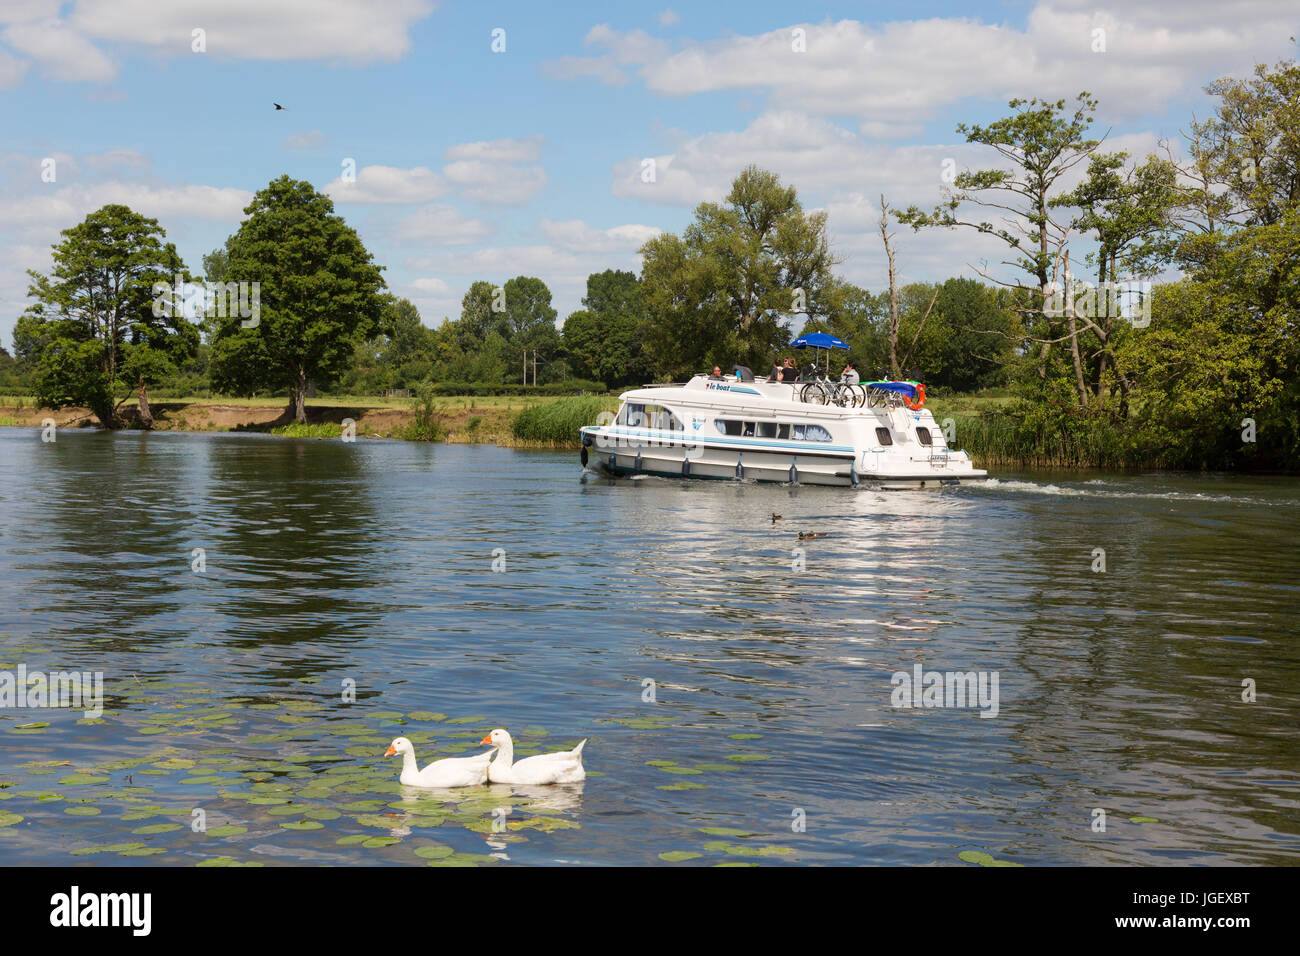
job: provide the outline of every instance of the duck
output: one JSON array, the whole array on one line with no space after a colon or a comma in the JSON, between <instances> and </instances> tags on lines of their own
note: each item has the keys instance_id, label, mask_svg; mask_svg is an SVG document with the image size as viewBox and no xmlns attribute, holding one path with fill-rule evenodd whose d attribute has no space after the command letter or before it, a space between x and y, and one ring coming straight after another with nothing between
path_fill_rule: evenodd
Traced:
<instances>
[{"instance_id":1,"label":"duck","mask_svg":"<svg viewBox=\"0 0 1300 956\"><path fill-rule=\"evenodd\" d=\"M784 516L772 512L771 517L772 523L775 524L777 520L782 520Z\"/></svg>"},{"instance_id":2,"label":"duck","mask_svg":"<svg viewBox=\"0 0 1300 956\"><path fill-rule=\"evenodd\" d=\"M487 779L492 783L539 785L579 782L585 780L585 771L582 764L582 751L587 739L583 739L570 751L556 752L532 756L514 763L512 737L506 730L498 728L491 731L480 743L496 747L496 756L487 768Z\"/></svg>"},{"instance_id":3,"label":"duck","mask_svg":"<svg viewBox=\"0 0 1300 956\"><path fill-rule=\"evenodd\" d=\"M494 751L463 758L447 758L435 761L422 769L418 767L413 746L409 738L399 737L393 740L385 754L386 758L400 753L403 758L403 767L399 778L400 784L416 787L445 788L483 785L487 779L488 766Z\"/></svg>"},{"instance_id":4,"label":"duck","mask_svg":"<svg viewBox=\"0 0 1300 956\"><path fill-rule=\"evenodd\" d=\"M798 536L799 540L807 540L826 536L826 533L820 532L799 532Z\"/></svg>"}]
</instances>

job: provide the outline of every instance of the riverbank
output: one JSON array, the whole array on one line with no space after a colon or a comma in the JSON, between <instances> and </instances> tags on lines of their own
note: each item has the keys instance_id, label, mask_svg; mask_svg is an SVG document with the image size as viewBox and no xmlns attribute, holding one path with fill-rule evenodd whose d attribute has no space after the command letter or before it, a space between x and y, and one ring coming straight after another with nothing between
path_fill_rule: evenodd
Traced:
<instances>
[{"instance_id":1,"label":"riverbank","mask_svg":"<svg viewBox=\"0 0 1300 956\"><path fill-rule=\"evenodd\" d=\"M434 441L455 444L495 444L503 447L577 449L579 428L618 408L617 395L556 395L430 396L426 407L414 399L370 396L327 396L307 399L305 424L290 418L283 399L161 398L152 403L155 431L245 431L306 438L339 438L344 420L352 419L357 437ZM1046 419L1026 412L1026 406L1006 394L932 396L928 406L950 446L970 452L978 467L1113 471L1238 471L1246 473L1292 473L1286 469L1270 468L1252 456L1258 446L1242 445L1239 452L1199 461L1176 447L1159 443L1133 423L1125 424L1099 416ZM37 428L50 418L60 427L95 427L96 421L87 408L67 408L57 411L33 406L32 400L17 396L0 396L0 425ZM123 408L128 428L142 428L134 403Z\"/></svg>"},{"instance_id":2,"label":"riverbank","mask_svg":"<svg viewBox=\"0 0 1300 956\"><path fill-rule=\"evenodd\" d=\"M287 416L283 399L185 398L156 400L151 405L155 431L251 431L298 437L338 438L344 419L353 419L357 437L407 439L418 412L412 399L369 396L327 396L306 400L306 423L297 423ZM450 443L490 443L508 447L534 447L577 446L576 437L564 442L517 435L511 426L523 411L551 406L566 399L558 396L442 396L431 399L430 410L437 440ZM53 419L58 428L96 427L97 421L87 407L70 407L58 410L40 407L23 397L7 396L0 400L0 426L40 428L46 419ZM135 403L122 407L130 428L141 428ZM615 408L616 399L592 399Z\"/></svg>"}]
</instances>

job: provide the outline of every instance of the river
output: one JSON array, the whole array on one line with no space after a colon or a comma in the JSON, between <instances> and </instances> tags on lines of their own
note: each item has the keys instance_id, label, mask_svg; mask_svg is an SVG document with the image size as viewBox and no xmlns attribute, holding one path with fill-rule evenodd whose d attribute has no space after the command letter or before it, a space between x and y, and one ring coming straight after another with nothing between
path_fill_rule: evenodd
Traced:
<instances>
[{"instance_id":1,"label":"river","mask_svg":"<svg viewBox=\"0 0 1300 956\"><path fill-rule=\"evenodd\" d=\"M228 434L62 432L49 444L34 429L0 428L0 672L14 692L0 714L0 864L763 864L1294 864L1300 860L1300 546L1300 481L1290 478L1154 474L1009 473L958 490L894 492L584 475L574 453L368 440L345 442ZM409 736L421 760L473 753L494 726L512 731L521 756L586 743L586 783L546 788L487 787L427 794L398 785L399 760L382 756L392 737ZM104 708L15 706L18 674L76 671L103 675ZM910 700L899 694L919 671L977 675L987 697Z\"/></svg>"}]
</instances>

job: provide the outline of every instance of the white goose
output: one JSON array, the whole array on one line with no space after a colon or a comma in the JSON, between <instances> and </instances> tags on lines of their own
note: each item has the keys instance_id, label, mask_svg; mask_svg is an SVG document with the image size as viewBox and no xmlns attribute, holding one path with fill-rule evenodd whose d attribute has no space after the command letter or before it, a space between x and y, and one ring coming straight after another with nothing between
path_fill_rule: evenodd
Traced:
<instances>
[{"instance_id":1,"label":"white goose","mask_svg":"<svg viewBox=\"0 0 1300 956\"><path fill-rule=\"evenodd\" d=\"M496 758L488 767L488 782L532 785L579 782L585 780L585 771L582 764L582 751L587 740L582 740L572 751L556 752L528 757L517 762L513 762L513 742L510 734L504 729L495 729L480 743L497 747Z\"/></svg>"},{"instance_id":2,"label":"white goose","mask_svg":"<svg viewBox=\"0 0 1300 956\"><path fill-rule=\"evenodd\" d=\"M400 783L407 786L441 788L472 786L481 785L486 782L488 765L493 755L492 751L465 758L447 758L434 761L421 770L418 766L413 746L410 740L404 737L398 737L392 741L385 754L386 758L400 753L403 757L403 768L399 778Z\"/></svg>"}]
</instances>

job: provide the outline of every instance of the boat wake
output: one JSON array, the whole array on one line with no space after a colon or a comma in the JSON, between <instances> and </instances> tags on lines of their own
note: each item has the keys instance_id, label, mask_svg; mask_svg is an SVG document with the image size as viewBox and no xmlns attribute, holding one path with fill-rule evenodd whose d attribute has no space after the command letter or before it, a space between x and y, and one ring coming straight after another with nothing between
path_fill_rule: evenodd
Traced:
<instances>
[{"instance_id":1,"label":"boat wake","mask_svg":"<svg viewBox=\"0 0 1300 956\"><path fill-rule=\"evenodd\" d=\"M1251 496L1178 491L1162 492L1121 490L1103 479L1094 479L1086 482L1084 487L1076 487L1011 479L988 478L984 480L966 483L968 488L981 490L1075 497L1083 497L1208 502L1219 502L1239 504L1296 507L1300 502L1294 499L1281 500L1256 498Z\"/></svg>"}]
</instances>

